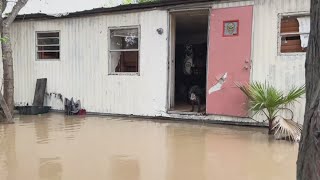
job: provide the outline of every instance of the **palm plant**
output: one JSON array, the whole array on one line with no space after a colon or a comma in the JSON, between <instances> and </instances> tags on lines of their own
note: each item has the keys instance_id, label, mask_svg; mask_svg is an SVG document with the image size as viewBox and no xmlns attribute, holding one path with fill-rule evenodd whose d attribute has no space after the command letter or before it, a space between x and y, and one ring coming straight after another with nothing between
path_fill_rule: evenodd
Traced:
<instances>
[{"instance_id":1,"label":"palm plant","mask_svg":"<svg viewBox=\"0 0 320 180\"><path fill-rule=\"evenodd\" d=\"M298 87L294 87L286 94L280 90L277 89L273 86L267 83L254 82L250 84L237 84L241 91L248 97L250 110L256 114L262 112L266 116L269 123L269 134L273 133L274 128L278 128L286 130L291 131L285 127L292 127L291 125L285 126L278 126L289 121L286 119L279 124L279 120L275 127L273 126L277 117L279 117L279 112L284 109L288 109L288 106L291 105L304 95L305 91L305 86ZM298 128L294 128L294 132L295 130ZM289 134L291 133L285 132ZM275 131L278 132L280 131Z\"/></svg>"}]
</instances>

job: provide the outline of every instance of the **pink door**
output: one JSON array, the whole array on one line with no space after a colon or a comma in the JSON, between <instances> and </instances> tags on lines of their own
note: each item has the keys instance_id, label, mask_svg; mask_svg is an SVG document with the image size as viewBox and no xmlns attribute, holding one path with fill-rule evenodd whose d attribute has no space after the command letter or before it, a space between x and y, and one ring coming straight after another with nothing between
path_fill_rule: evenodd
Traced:
<instances>
[{"instance_id":1,"label":"pink door","mask_svg":"<svg viewBox=\"0 0 320 180\"><path fill-rule=\"evenodd\" d=\"M241 7L218 9L213 9L211 14L210 25L210 34L208 68L207 97L207 114L226 115L230 116L245 117L247 116L247 110L248 110L245 96L235 85L235 83L249 83L251 64L250 66L251 58L252 17L253 6L245 6Z\"/></svg>"}]
</instances>

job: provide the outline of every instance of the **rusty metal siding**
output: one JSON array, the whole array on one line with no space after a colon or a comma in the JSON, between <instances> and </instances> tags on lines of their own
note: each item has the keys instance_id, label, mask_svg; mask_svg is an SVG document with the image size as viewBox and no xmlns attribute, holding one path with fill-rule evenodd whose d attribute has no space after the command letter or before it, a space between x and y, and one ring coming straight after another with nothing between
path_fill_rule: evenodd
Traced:
<instances>
[{"instance_id":1,"label":"rusty metal siding","mask_svg":"<svg viewBox=\"0 0 320 180\"><path fill-rule=\"evenodd\" d=\"M305 54L295 55L278 55L278 26L279 22L278 15L285 13L291 13L308 12L310 8L310 0L255 0L254 11L254 26L253 45L252 49L253 51L252 81L266 81L287 92L293 85L299 86L305 84L304 72ZM303 123L305 99L299 102L301 103L296 103L294 108L295 120Z\"/></svg>"},{"instance_id":2,"label":"rusty metal siding","mask_svg":"<svg viewBox=\"0 0 320 180\"><path fill-rule=\"evenodd\" d=\"M87 17L37 21L30 21L16 22L12 27L12 40L14 52L15 90L15 98L16 104L21 104L32 103L37 78L48 78L48 82L47 89L48 93L61 93L64 97L80 99L83 107L92 112L123 114L148 115L158 115L165 111L166 103L167 49L167 28L168 24L167 20L167 11L154 10L142 12L112 15L107 15ZM123 26L130 26L141 25L140 66L140 76L116 75L108 75L108 27ZM59 30L61 39L61 57L60 61L36 61L35 38L35 31L50 31L53 30ZM63 110L63 103L53 96L46 99L46 103L56 109ZM163 28L164 32L161 36L155 31L159 28Z\"/></svg>"}]
</instances>

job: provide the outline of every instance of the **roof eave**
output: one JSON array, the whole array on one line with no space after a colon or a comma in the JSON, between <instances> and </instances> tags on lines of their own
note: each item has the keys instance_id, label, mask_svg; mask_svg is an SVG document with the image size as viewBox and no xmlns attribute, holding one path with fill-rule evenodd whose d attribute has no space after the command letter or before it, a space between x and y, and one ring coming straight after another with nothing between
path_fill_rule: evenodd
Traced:
<instances>
[{"instance_id":1,"label":"roof eave","mask_svg":"<svg viewBox=\"0 0 320 180\"><path fill-rule=\"evenodd\" d=\"M30 20L35 19L35 20L48 19L69 18L77 17L90 16L94 15L111 13L120 12L139 10L153 9L166 8L173 6L186 5L190 5L195 4L212 2L217 1L228 1L226 0L176 0L174 1L164 1L148 3L136 4L122 5L114 7L108 8L96 8L91 10L87 10L76 12L70 13L67 15L59 17L42 13L28 14L19 15L16 17L16 21L26 20Z\"/></svg>"}]
</instances>

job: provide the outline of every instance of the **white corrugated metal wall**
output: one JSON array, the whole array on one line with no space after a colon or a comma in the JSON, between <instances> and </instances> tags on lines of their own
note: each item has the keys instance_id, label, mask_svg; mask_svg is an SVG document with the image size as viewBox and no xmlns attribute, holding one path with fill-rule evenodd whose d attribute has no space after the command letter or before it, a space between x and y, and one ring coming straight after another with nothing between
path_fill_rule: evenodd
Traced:
<instances>
[{"instance_id":1,"label":"white corrugated metal wall","mask_svg":"<svg viewBox=\"0 0 320 180\"><path fill-rule=\"evenodd\" d=\"M284 13L305 12L309 12L310 6L310 0L255 0L254 17L254 23L253 54L252 80L262 82L267 81L274 85L278 88L283 90L288 91L292 85L299 86L305 84L304 65L306 56L305 54L295 55L278 55L278 26L279 22L278 15ZM300 103L296 103L294 110L295 115L294 120L303 123L305 99L301 99Z\"/></svg>"},{"instance_id":2,"label":"white corrugated metal wall","mask_svg":"<svg viewBox=\"0 0 320 180\"><path fill-rule=\"evenodd\" d=\"M236 7L243 6L254 5L254 1L252 0L237 0L233 2L222 2L224 3L218 2L214 2L213 7L212 5L213 9L225 8Z\"/></svg>"},{"instance_id":3,"label":"white corrugated metal wall","mask_svg":"<svg viewBox=\"0 0 320 180\"><path fill-rule=\"evenodd\" d=\"M14 53L15 83L15 100L17 104L21 104L32 103L37 78L48 78L47 92L61 93L64 97L80 99L83 107L92 112L123 114L148 115L158 115L165 111L166 103L167 61L168 49L167 38L168 20L167 11L161 11L156 10L136 13L102 15L80 18L69 18L53 20L33 21L16 22L12 27L12 37ZM108 75L108 27L121 26L130 26L133 25L141 25L140 64L140 76L128 75ZM35 61L35 31L50 31L59 29L61 38L61 61ZM55 109L63 109L63 103L56 98L52 97L47 99L47 104L51 106ZM164 32L161 36L155 31L159 28L163 28Z\"/></svg>"},{"instance_id":4,"label":"white corrugated metal wall","mask_svg":"<svg viewBox=\"0 0 320 180\"><path fill-rule=\"evenodd\" d=\"M106 113L146 115L163 115L166 110L167 64L168 52L167 31L168 21L167 10L154 10L145 12L97 16L82 18L62 19L43 21L28 21L15 23L12 29L15 65L15 83L16 91L15 98L17 103L32 103L36 79L46 77L48 78L48 92L60 93L67 97L74 97L81 100L83 105L88 111ZM268 81L280 89L287 90L293 85L304 85L304 69L305 55L278 55L278 13L308 12L310 7L310 0L256 0L254 1L243 1L213 4L213 8L222 8L249 5L254 4L254 19L252 53L252 63L253 61L251 80L256 81ZM108 76L108 40L107 31L109 26L119 26L138 25L141 24L141 44L140 49L141 71L140 76ZM35 61L35 31L47 31L50 30L61 30L61 61ZM303 123L304 105L304 100L295 105L295 119ZM58 99L50 98L47 103L57 109L62 109L63 105ZM240 120L237 118L231 118L219 116L212 116L216 119L231 120ZM161 35L156 33L156 28L162 28L166 31Z\"/></svg>"}]
</instances>

